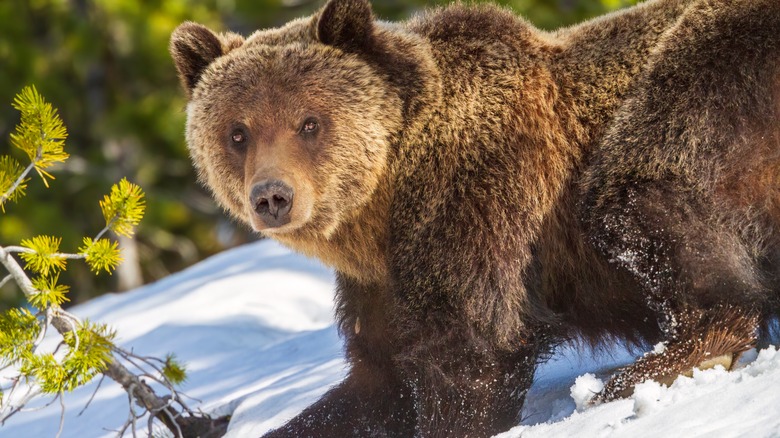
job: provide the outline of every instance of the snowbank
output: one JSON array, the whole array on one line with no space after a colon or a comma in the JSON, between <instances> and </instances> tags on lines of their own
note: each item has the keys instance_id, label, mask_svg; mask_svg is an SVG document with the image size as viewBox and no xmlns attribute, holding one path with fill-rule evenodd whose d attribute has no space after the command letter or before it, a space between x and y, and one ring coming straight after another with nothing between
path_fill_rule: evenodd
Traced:
<instances>
[{"instance_id":1,"label":"snowbank","mask_svg":"<svg viewBox=\"0 0 780 438\"><path fill-rule=\"evenodd\" d=\"M141 354L161 357L172 351L188 366L189 379L181 386L184 393L201 401L203 410L217 414L233 413L228 438L255 437L289 419L344 377L345 369L340 343L332 319L332 274L318 263L294 254L268 241L248 245L219 255L154 284L127 293L104 296L73 309L79 316L109 323L118 331L120 344ZM780 437L780 354L773 347L752 355L733 373L717 368L677 379L669 389L651 382L641 385L632 398L589 408L585 402L614 367L633 361L632 355L618 347L597 359L566 347L539 369L522 414L521 425L499 436L503 438L564 437ZM97 385L97 381L66 396L65 437L82 438L113 436L127 416L128 398L116 383L105 381L88 410L77 416ZM55 436L59 422L59 406L19 414L0 429L0 437L35 438Z\"/></svg>"}]
</instances>

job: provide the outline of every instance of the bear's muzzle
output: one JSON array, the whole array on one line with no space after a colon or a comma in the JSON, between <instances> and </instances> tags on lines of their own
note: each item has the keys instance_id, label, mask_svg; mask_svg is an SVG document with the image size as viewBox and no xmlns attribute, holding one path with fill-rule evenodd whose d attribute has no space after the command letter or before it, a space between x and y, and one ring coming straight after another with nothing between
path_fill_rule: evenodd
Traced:
<instances>
[{"instance_id":1,"label":"bear's muzzle","mask_svg":"<svg viewBox=\"0 0 780 438\"><path fill-rule=\"evenodd\" d=\"M283 226L290 222L294 191L290 186L279 180L266 180L255 184L250 191L250 205L252 205L255 213L269 229Z\"/></svg>"}]
</instances>

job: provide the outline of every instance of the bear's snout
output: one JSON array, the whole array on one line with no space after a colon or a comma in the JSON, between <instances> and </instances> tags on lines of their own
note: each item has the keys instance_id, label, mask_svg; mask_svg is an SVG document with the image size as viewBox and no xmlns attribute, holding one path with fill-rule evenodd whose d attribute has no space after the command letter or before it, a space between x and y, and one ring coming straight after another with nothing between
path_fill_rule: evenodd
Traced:
<instances>
[{"instance_id":1,"label":"bear's snout","mask_svg":"<svg viewBox=\"0 0 780 438\"><path fill-rule=\"evenodd\" d=\"M290 186L279 180L266 180L258 183L253 186L250 193L250 202L254 209L254 211L268 228L273 228L282 226L290 222L290 214L293 201L294 191Z\"/></svg>"}]
</instances>

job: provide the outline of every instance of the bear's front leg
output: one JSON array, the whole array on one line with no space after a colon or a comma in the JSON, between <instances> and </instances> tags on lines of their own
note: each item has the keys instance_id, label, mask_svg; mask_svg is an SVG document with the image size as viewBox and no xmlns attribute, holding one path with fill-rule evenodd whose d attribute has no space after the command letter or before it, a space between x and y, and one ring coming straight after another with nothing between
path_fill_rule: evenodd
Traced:
<instances>
[{"instance_id":1,"label":"bear's front leg","mask_svg":"<svg viewBox=\"0 0 780 438\"><path fill-rule=\"evenodd\" d=\"M266 434L264 438L294 438L409 437L414 436L414 421L410 393L400 382L394 379L389 381L375 370L358 363L354 365L348 377L340 384L330 390L319 400L283 426Z\"/></svg>"},{"instance_id":2,"label":"bear's front leg","mask_svg":"<svg viewBox=\"0 0 780 438\"><path fill-rule=\"evenodd\" d=\"M519 162L515 156L475 163L457 155L438 156L448 145L434 145L425 149L430 156L419 158L419 165L398 182L391 213L388 261L393 300L393 326L401 350L395 357L406 379L411 382L416 413L418 437L489 437L516 426L540 355L548 353L558 331L556 319L538 298L540 282L532 245L536 241L542 215L529 211L537 202L529 187L501 177L519 174L519 170L510 167ZM485 151L487 145L469 145L469 151ZM437 169L430 163L448 163Z\"/></svg>"},{"instance_id":3,"label":"bear's front leg","mask_svg":"<svg viewBox=\"0 0 780 438\"><path fill-rule=\"evenodd\" d=\"M404 338L409 348L398 358L412 386L417 422L416 437L488 437L507 430L519 424L521 408L526 394L531 385L535 366L540 353L549 349L548 344L541 339L531 340L510 351L500 349L473 328L455 321L440 322L426 320Z\"/></svg>"},{"instance_id":4,"label":"bear's front leg","mask_svg":"<svg viewBox=\"0 0 780 438\"><path fill-rule=\"evenodd\" d=\"M338 273L337 278L336 311L341 335L344 339L346 357L351 366L348 377L341 383L329 391L318 401L280 428L269 433L265 437L313 438L384 437L411 437L415 435L416 415L414 410L410 382L402 376L393 359L399 349L390 319L393 313L392 304L387 287L379 284L363 284Z\"/></svg>"}]
</instances>

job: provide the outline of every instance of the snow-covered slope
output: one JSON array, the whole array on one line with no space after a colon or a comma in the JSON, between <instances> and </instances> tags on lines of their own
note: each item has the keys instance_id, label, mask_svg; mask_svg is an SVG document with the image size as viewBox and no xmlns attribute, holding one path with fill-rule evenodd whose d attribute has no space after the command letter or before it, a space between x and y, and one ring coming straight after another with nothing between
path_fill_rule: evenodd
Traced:
<instances>
[{"instance_id":1,"label":"snow-covered slope","mask_svg":"<svg viewBox=\"0 0 780 438\"><path fill-rule=\"evenodd\" d=\"M285 421L312 402L345 375L340 341L332 322L332 273L317 263L294 254L267 240L226 252L154 284L127 293L104 296L72 309L80 316L109 323L118 331L120 344L141 354L161 357L171 351L188 364L189 379L182 387L183 393L202 401L202 409L216 414L233 413L228 437L255 437ZM504 438L563 437L780 437L780 354L773 347L746 357L740 370L729 372L719 369L695 373L692 378L679 378L669 389L650 382L639 387L633 398L576 411L576 405L589 393L610 370L633 359L629 353L618 347L594 359L590 354L564 348L539 370L522 415L522 424L500 436ZM128 401L124 391L111 381L104 382L91 405L82 415L78 415L94 390L97 381L66 396L65 437L82 438L114 436L127 417ZM0 429L0 438L54 437L59 426L59 405L18 415Z\"/></svg>"}]
</instances>

